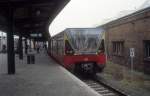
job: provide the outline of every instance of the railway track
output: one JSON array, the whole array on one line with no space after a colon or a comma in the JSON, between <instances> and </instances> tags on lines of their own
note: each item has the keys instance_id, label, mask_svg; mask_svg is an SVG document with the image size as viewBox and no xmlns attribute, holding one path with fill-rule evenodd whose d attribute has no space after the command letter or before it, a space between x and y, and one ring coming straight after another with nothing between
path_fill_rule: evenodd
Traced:
<instances>
[{"instance_id":1,"label":"railway track","mask_svg":"<svg viewBox=\"0 0 150 96\"><path fill-rule=\"evenodd\" d=\"M97 92L103 96L128 96L130 95L125 95L127 94L121 92L116 89L115 89L108 85L102 82L96 77L92 77L92 79L90 78L87 79L86 77L86 79L84 78L79 77L79 79L86 83L86 84Z\"/></svg>"}]
</instances>

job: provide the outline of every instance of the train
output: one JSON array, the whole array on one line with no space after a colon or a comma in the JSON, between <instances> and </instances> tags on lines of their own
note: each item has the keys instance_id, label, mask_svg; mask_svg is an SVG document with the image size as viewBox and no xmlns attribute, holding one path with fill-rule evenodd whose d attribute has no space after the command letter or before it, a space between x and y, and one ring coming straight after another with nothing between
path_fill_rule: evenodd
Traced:
<instances>
[{"instance_id":1,"label":"train","mask_svg":"<svg viewBox=\"0 0 150 96\"><path fill-rule=\"evenodd\" d=\"M103 40L104 34L104 30L101 28L67 28L65 30L50 38L49 42L48 53L50 56L66 68L72 72L81 72L87 74L95 74L98 72L102 72L106 64L106 59L104 43L104 38Z\"/></svg>"}]
</instances>

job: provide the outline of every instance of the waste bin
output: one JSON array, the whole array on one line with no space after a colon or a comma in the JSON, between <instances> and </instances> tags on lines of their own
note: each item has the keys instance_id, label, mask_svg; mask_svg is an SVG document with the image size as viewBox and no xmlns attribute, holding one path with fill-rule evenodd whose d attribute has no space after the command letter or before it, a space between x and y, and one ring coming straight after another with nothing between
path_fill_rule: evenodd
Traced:
<instances>
[{"instance_id":1,"label":"waste bin","mask_svg":"<svg viewBox=\"0 0 150 96\"><path fill-rule=\"evenodd\" d=\"M34 54L28 54L27 57L27 64L35 64L35 58Z\"/></svg>"}]
</instances>

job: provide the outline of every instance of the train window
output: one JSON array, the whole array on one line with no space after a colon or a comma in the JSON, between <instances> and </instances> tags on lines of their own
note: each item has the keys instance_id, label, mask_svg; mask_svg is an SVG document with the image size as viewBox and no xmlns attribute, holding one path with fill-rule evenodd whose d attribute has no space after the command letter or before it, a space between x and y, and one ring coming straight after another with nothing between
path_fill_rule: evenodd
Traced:
<instances>
[{"instance_id":1,"label":"train window","mask_svg":"<svg viewBox=\"0 0 150 96\"><path fill-rule=\"evenodd\" d=\"M100 44L99 50L103 51L104 52L105 51L104 44L104 40L102 40Z\"/></svg>"},{"instance_id":2,"label":"train window","mask_svg":"<svg viewBox=\"0 0 150 96\"><path fill-rule=\"evenodd\" d=\"M59 44L58 46L59 43L57 39L56 41L56 54L59 54L58 50L59 52Z\"/></svg>"},{"instance_id":3,"label":"train window","mask_svg":"<svg viewBox=\"0 0 150 96\"><path fill-rule=\"evenodd\" d=\"M105 52L104 41L105 40L102 40L99 47L98 52L98 54L100 54Z\"/></svg>"},{"instance_id":4,"label":"train window","mask_svg":"<svg viewBox=\"0 0 150 96\"><path fill-rule=\"evenodd\" d=\"M61 41L57 40L57 54L60 54L60 42Z\"/></svg>"},{"instance_id":5,"label":"train window","mask_svg":"<svg viewBox=\"0 0 150 96\"><path fill-rule=\"evenodd\" d=\"M144 50L145 58L150 58L150 40L146 40L145 42L144 40Z\"/></svg>"},{"instance_id":6,"label":"train window","mask_svg":"<svg viewBox=\"0 0 150 96\"><path fill-rule=\"evenodd\" d=\"M74 52L71 46L68 41L69 40L65 40L65 53L69 55L73 55L74 53Z\"/></svg>"},{"instance_id":7,"label":"train window","mask_svg":"<svg viewBox=\"0 0 150 96\"><path fill-rule=\"evenodd\" d=\"M51 54L53 50L53 41L52 39L50 45L51 43Z\"/></svg>"},{"instance_id":8,"label":"train window","mask_svg":"<svg viewBox=\"0 0 150 96\"><path fill-rule=\"evenodd\" d=\"M57 52L57 44L56 40L53 40L53 53L56 54Z\"/></svg>"},{"instance_id":9,"label":"train window","mask_svg":"<svg viewBox=\"0 0 150 96\"><path fill-rule=\"evenodd\" d=\"M63 40L58 40L58 53L61 55L63 55Z\"/></svg>"},{"instance_id":10,"label":"train window","mask_svg":"<svg viewBox=\"0 0 150 96\"><path fill-rule=\"evenodd\" d=\"M52 47L53 51L53 55L55 51L55 41L53 39L53 49Z\"/></svg>"},{"instance_id":11,"label":"train window","mask_svg":"<svg viewBox=\"0 0 150 96\"><path fill-rule=\"evenodd\" d=\"M102 40L103 32L103 30L96 28L94 29L69 29L71 30L67 31L67 35L70 42L69 42L72 46L74 50L75 48L75 52L81 54L87 54L96 53L97 50L99 46L98 46L100 41Z\"/></svg>"},{"instance_id":12,"label":"train window","mask_svg":"<svg viewBox=\"0 0 150 96\"><path fill-rule=\"evenodd\" d=\"M123 56L124 44L124 42L122 41L113 41L112 43L112 47L113 55Z\"/></svg>"}]
</instances>

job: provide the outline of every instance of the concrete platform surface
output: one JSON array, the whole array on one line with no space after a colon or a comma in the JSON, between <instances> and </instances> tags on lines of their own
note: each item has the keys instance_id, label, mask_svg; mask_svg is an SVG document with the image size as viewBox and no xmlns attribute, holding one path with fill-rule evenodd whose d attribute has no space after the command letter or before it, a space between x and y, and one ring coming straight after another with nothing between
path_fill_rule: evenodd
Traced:
<instances>
[{"instance_id":1,"label":"concrete platform surface","mask_svg":"<svg viewBox=\"0 0 150 96\"><path fill-rule=\"evenodd\" d=\"M102 96L90 88L74 76L70 73L64 69L64 68L57 64L47 56L44 54L36 54L36 64L26 64L26 61L19 61L17 56L16 58L16 74L14 75L0 74L0 96ZM26 59L27 58L23 59L26 60Z\"/></svg>"}]
</instances>

